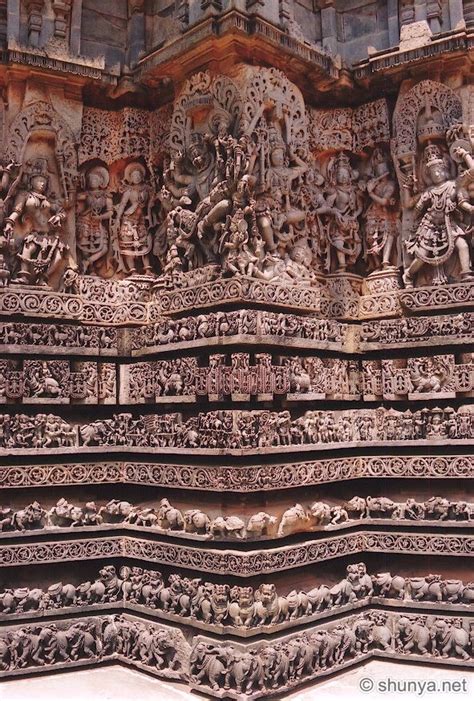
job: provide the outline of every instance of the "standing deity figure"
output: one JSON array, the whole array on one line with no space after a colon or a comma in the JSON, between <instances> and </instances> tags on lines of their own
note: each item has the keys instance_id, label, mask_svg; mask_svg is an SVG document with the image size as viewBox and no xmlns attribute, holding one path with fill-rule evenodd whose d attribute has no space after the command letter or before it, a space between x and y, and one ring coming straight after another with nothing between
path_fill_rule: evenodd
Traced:
<instances>
[{"instance_id":1,"label":"standing deity figure","mask_svg":"<svg viewBox=\"0 0 474 701\"><path fill-rule=\"evenodd\" d=\"M445 282L444 265L456 254L459 262L461 279L466 280L473 278L470 259L470 252L466 230L461 227L462 212L470 212L470 206L459 180L451 178L446 163L437 145L428 145L425 150L425 165L431 184L420 196L415 206L415 227L412 236L405 244L408 252L413 256L413 260L405 272L403 278L406 287L413 287L415 276L425 264L435 268L436 282ZM456 146L455 151L457 157L465 162L467 167L462 178L474 179L474 158L461 146Z\"/></svg>"},{"instance_id":2,"label":"standing deity figure","mask_svg":"<svg viewBox=\"0 0 474 701\"><path fill-rule=\"evenodd\" d=\"M137 273L140 266L143 273L149 275L153 273L151 260L152 236L150 229L153 223L152 209L154 202L151 186L146 182L146 169L140 162L132 162L126 166L124 174L124 190L120 201L116 208L114 226L114 233L116 237L114 243L119 264L119 271L129 275Z\"/></svg>"},{"instance_id":3,"label":"standing deity figure","mask_svg":"<svg viewBox=\"0 0 474 701\"><path fill-rule=\"evenodd\" d=\"M328 166L328 180L329 186L326 197L327 206L316 210L321 213L325 213L329 215L325 228L327 246L325 270L331 271L331 251L335 252L337 264L336 272L343 272L350 266L355 264L362 250L360 227L358 219L363 209L363 202L362 191L354 184L359 175L358 171L352 169L348 156L342 152L331 160Z\"/></svg>"},{"instance_id":4,"label":"standing deity figure","mask_svg":"<svg viewBox=\"0 0 474 701\"><path fill-rule=\"evenodd\" d=\"M305 174L309 166L305 161L287 141L290 132L288 108L271 98L260 107L247 130L248 136L255 134L256 140L249 161L249 174L253 174L255 169L259 172L256 181L256 210L257 223L260 234L265 243L266 252L271 253L279 249L283 250L295 240L295 227L302 228L305 218L305 213L294 201L294 183ZM264 127L255 129L262 116L266 119ZM249 139L249 149L251 144Z\"/></svg>"},{"instance_id":5,"label":"standing deity figure","mask_svg":"<svg viewBox=\"0 0 474 701\"><path fill-rule=\"evenodd\" d=\"M391 174L388 159L381 149L375 149L372 159L374 166L374 176L367 183L367 194L370 199L370 203L365 213L365 255L370 271L374 271L389 267L397 264L398 213L396 207L397 203L396 192L397 188L396 183Z\"/></svg>"},{"instance_id":6,"label":"standing deity figure","mask_svg":"<svg viewBox=\"0 0 474 701\"><path fill-rule=\"evenodd\" d=\"M113 212L112 195L106 191L109 181L109 175L107 169L102 166L95 166L88 171L85 178L85 190L77 195L76 241L82 272L86 274L91 273L96 275L103 264L109 248L109 238L107 226L112 217Z\"/></svg>"},{"instance_id":7,"label":"standing deity figure","mask_svg":"<svg viewBox=\"0 0 474 701\"><path fill-rule=\"evenodd\" d=\"M30 284L44 286L48 286L49 279L65 258L69 250L67 245L60 240L59 232L63 221L66 217L66 213L62 206L55 201L49 190L49 178L45 164L37 162L30 176L28 188L18 192L11 212L5 220L4 234L13 246L13 237L19 225L27 232L20 238L16 254L19 269L12 282L18 284Z\"/></svg>"}]
</instances>

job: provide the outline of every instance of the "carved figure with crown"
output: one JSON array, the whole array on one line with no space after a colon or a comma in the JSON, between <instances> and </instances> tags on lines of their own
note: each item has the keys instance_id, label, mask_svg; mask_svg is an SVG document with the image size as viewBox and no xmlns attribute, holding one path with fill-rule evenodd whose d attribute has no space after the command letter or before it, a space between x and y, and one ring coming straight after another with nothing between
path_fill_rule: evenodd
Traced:
<instances>
[{"instance_id":1,"label":"carved figure with crown","mask_svg":"<svg viewBox=\"0 0 474 701\"><path fill-rule=\"evenodd\" d=\"M325 204L317 209L319 213L325 215L322 227L323 238L322 249L325 259L323 264L326 271L343 272L355 264L361 253L362 247L359 218L363 210L364 202L364 194L358 183L360 173L352 167L349 156L345 152L341 152L329 160L327 167L327 184L325 198Z\"/></svg>"},{"instance_id":2,"label":"carved figure with crown","mask_svg":"<svg viewBox=\"0 0 474 701\"><path fill-rule=\"evenodd\" d=\"M461 280L469 280L473 279L467 230L462 226L462 212L467 210L468 203L462 189L459 178L450 177L447 163L439 146L429 143L424 152L426 171L431 184L419 197L415 206L415 227L412 235L406 242L406 248L413 257L413 261L405 271L404 282L407 287L412 287L417 273L426 265L434 267L435 274L434 283L443 283L447 281L444 266L455 255L458 260ZM462 145L456 145L452 152L465 166L464 178L474 179L474 158Z\"/></svg>"},{"instance_id":3,"label":"carved figure with crown","mask_svg":"<svg viewBox=\"0 0 474 701\"><path fill-rule=\"evenodd\" d=\"M12 209L6 218L3 233L11 252L13 273L12 283L32 285L49 286L51 277L66 265L75 267L67 245L61 239L61 227L66 217L65 209L50 190L50 180L47 159L38 159L34 162L25 164L19 177L23 176L24 188L19 184Z\"/></svg>"},{"instance_id":4,"label":"carved figure with crown","mask_svg":"<svg viewBox=\"0 0 474 701\"><path fill-rule=\"evenodd\" d=\"M112 217L113 211L112 195L106 189L109 183L109 174L106 167L98 165L89 169L85 175L84 190L77 195L76 242L81 270L84 274L88 273L98 275L104 269L106 256L109 250L109 235L108 226Z\"/></svg>"},{"instance_id":5,"label":"carved figure with crown","mask_svg":"<svg viewBox=\"0 0 474 701\"><path fill-rule=\"evenodd\" d=\"M151 255L153 241L151 229L154 224L152 209L154 202L152 187L146 180L146 169L140 162L136 161L127 165L124 170L123 191L120 201L116 208L113 226L115 254L118 266L118 271L128 276L141 272L146 275L153 274Z\"/></svg>"},{"instance_id":6,"label":"carved figure with crown","mask_svg":"<svg viewBox=\"0 0 474 701\"><path fill-rule=\"evenodd\" d=\"M261 236L265 243L266 253L272 253L278 250L282 253L300 237L305 219L305 212L296 203L295 183L308 169L308 164L288 142L290 131L288 120L288 111L284 105L273 99L269 99L261 105L248 129L248 133L253 135L255 146L250 162L249 173L255 176L256 208L257 223Z\"/></svg>"},{"instance_id":7,"label":"carved figure with crown","mask_svg":"<svg viewBox=\"0 0 474 701\"><path fill-rule=\"evenodd\" d=\"M393 268L398 265L398 236L399 232L398 219L398 208L397 185L391 172L389 156L379 147L374 150L372 157L372 174L367 182L366 189L369 200L369 204L364 214L365 226L365 250L364 255L369 272L385 269Z\"/></svg>"}]
</instances>

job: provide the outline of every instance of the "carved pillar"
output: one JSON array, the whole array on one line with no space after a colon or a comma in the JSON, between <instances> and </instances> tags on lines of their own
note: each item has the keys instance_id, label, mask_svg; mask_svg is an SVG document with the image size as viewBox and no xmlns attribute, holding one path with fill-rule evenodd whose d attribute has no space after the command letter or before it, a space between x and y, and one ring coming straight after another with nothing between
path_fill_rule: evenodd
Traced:
<instances>
[{"instance_id":1,"label":"carved pillar","mask_svg":"<svg viewBox=\"0 0 474 701\"><path fill-rule=\"evenodd\" d=\"M321 7L322 42L323 47L333 54L337 53L338 44L337 37L337 16L336 9L334 6L334 0L325 0Z\"/></svg>"},{"instance_id":2,"label":"carved pillar","mask_svg":"<svg viewBox=\"0 0 474 701\"><path fill-rule=\"evenodd\" d=\"M279 18L282 25L286 26L288 22L292 19L292 8L290 8L290 3L286 0L279 0Z\"/></svg>"},{"instance_id":3,"label":"carved pillar","mask_svg":"<svg viewBox=\"0 0 474 701\"><path fill-rule=\"evenodd\" d=\"M44 0L26 0L25 6L28 16L28 31L29 43L36 48L38 46L42 27L42 15L44 8Z\"/></svg>"},{"instance_id":4,"label":"carved pillar","mask_svg":"<svg viewBox=\"0 0 474 701\"><path fill-rule=\"evenodd\" d=\"M71 53L78 56L81 51L81 38L82 16L82 0L73 0L71 16L70 46Z\"/></svg>"},{"instance_id":5,"label":"carved pillar","mask_svg":"<svg viewBox=\"0 0 474 701\"><path fill-rule=\"evenodd\" d=\"M398 0L387 0L388 31L389 35L389 44L391 47L397 45L399 41L400 36L399 29L398 6Z\"/></svg>"},{"instance_id":6,"label":"carved pillar","mask_svg":"<svg viewBox=\"0 0 474 701\"><path fill-rule=\"evenodd\" d=\"M182 0L177 10L177 19L181 26L181 31L185 31L189 25L189 0Z\"/></svg>"},{"instance_id":7,"label":"carved pillar","mask_svg":"<svg viewBox=\"0 0 474 701\"><path fill-rule=\"evenodd\" d=\"M0 46L2 47L6 46L7 30L7 0L0 0Z\"/></svg>"},{"instance_id":8,"label":"carved pillar","mask_svg":"<svg viewBox=\"0 0 474 701\"><path fill-rule=\"evenodd\" d=\"M8 0L7 5L7 37L18 43L20 36L20 0Z\"/></svg>"},{"instance_id":9,"label":"carved pillar","mask_svg":"<svg viewBox=\"0 0 474 701\"><path fill-rule=\"evenodd\" d=\"M399 7L399 13L400 27L411 23L415 20L415 13L414 0L400 0Z\"/></svg>"},{"instance_id":10,"label":"carved pillar","mask_svg":"<svg viewBox=\"0 0 474 701\"><path fill-rule=\"evenodd\" d=\"M463 0L463 11L464 17L466 24L471 26L474 25L474 0Z\"/></svg>"},{"instance_id":11,"label":"carved pillar","mask_svg":"<svg viewBox=\"0 0 474 701\"><path fill-rule=\"evenodd\" d=\"M53 0L52 4L52 8L54 12L54 36L60 40L65 40L68 34L70 11L71 13L72 0Z\"/></svg>"},{"instance_id":12,"label":"carved pillar","mask_svg":"<svg viewBox=\"0 0 474 701\"><path fill-rule=\"evenodd\" d=\"M145 25L144 0L129 0L129 12L128 35L127 64L131 67L136 63L140 55L145 50Z\"/></svg>"},{"instance_id":13,"label":"carved pillar","mask_svg":"<svg viewBox=\"0 0 474 701\"><path fill-rule=\"evenodd\" d=\"M449 0L449 7L450 25L451 29L454 29L462 27L464 23L463 8L462 6L463 4L462 0Z\"/></svg>"},{"instance_id":14,"label":"carved pillar","mask_svg":"<svg viewBox=\"0 0 474 701\"><path fill-rule=\"evenodd\" d=\"M441 0L427 0L426 5L426 9L427 19L431 30L434 34L441 32L442 6Z\"/></svg>"}]
</instances>

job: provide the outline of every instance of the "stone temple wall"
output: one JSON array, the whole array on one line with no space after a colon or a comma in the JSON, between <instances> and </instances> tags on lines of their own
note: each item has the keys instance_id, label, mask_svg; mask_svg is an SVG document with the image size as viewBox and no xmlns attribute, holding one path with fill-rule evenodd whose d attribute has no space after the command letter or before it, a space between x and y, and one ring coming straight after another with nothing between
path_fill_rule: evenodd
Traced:
<instances>
[{"instance_id":1,"label":"stone temple wall","mask_svg":"<svg viewBox=\"0 0 474 701\"><path fill-rule=\"evenodd\" d=\"M474 635L472 566L474 507L470 450L474 431L473 303L474 105L472 70L474 3L467 1L364 2L170 1L9 0L0 4L0 195L0 504L0 678L118 661L220 698L251 699L279 694L375 656L437 665L474 666Z\"/></svg>"}]
</instances>

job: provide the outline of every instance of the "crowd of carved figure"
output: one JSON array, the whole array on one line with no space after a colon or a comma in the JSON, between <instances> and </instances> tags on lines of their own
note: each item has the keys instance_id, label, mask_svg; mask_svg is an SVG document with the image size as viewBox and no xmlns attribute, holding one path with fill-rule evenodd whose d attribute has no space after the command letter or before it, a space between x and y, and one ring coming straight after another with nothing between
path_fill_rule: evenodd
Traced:
<instances>
[{"instance_id":1,"label":"crowd of carved figure","mask_svg":"<svg viewBox=\"0 0 474 701\"><path fill-rule=\"evenodd\" d=\"M52 414L38 414L31 416L24 414L0 414L0 448L16 449L91 446L137 446L219 449L223 448L242 449L380 441L431 440L449 439L460 440L471 438L474 426L474 414L468 405L455 409L451 407L400 411L385 408L335 411L308 411L294 419L289 411L211 411L184 419L180 413L142 416L134 419L131 414L115 414L111 419L99 419L88 424L76 425Z\"/></svg>"},{"instance_id":2,"label":"crowd of carved figure","mask_svg":"<svg viewBox=\"0 0 474 701\"><path fill-rule=\"evenodd\" d=\"M384 99L363 106L359 119L365 120L363 142L350 148L337 141L337 109L334 113L333 141L323 145L311 142L307 126L317 120L319 113L306 106L300 91L277 69L242 68L236 82L225 76L199 72L186 82L173 106L167 145L152 159L153 144L116 161L98 159L102 145L96 144L94 157L86 159L87 144L83 145L81 166L70 156L65 169L64 156L49 139L40 150L27 148L31 133L24 134L25 143L8 152L23 162L5 161L1 167L0 278L2 284L53 285L62 277L64 290L74 287L78 274L103 277L158 276L158 285L179 287L223 276L245 276L286 285L319 286L321 275L330 273L396 271L403 266L405 286L411 287L428 274L428 282L443 283L453 279L471 280L470 239L472 228L474 165L471 140L462 124L460 98L443 85L423 80L399 100L393 119L395 137L390 150L390 114ZM45 103L33 103L28 109L37 121L61 122ZM412 122L400 129L404 103L415 103ZM438 106L445 100L445 112Z\"/></svg>"},{"instance_id":3,"label":"crowd of carved figure","mask_svg":"<svg viewBox=\"0 0 474 701\"><path fill-rule=\"evenodd\" d=\"M434 496L422 502L410 497L403 502L395 502L386 497L363 497L355 496L344 504L331 504L319 501L313 503L307 508L298 503L286 509L279 518L263 511L256 512L245 520L237 515L220 515L213 518L199 508L188 509L184 512L172 505L167 498L161 498L158 509L151 506L135 506L125 500L113 499L101 507L91 500L82 506L73 504L62 498L48 510L43 509L37 500L18 510L11 507L0 507L0 532L6 532L58 528L78 528L111 524L131 525L181 533L190 533L208 538L238 539L267 537L282 537L298 531L310 531L323 528L328 529L355 521L384 519L418 521L467 522L474 520L474 504L463 500L453 501L441 496Z\"/></svg>"},{"instance_id":4,"label":"crowd of carved figure","mask_svg":"<svg viewBox=\"0 0 474 701\"><path fill-rule=\"evenodd\" d=\"M192 357L136 363L127 366L127 373L120 386L130 402L163 401L172 397L188 397L195 400L204 395L211 400L232 396L233 400L252 396L268 398L274 395L298 395L298 398L321 399L326 397L355 399L363 395L400 398L411 393L427 395L443 393L470 392L473 387L472 359L466 353L462 362L456 363L454 355L445 355L395 360L376 360L362 361L312 356L273 356L268 353L255 353L253 362L250 353L241 353L210 355L205 365L196 357Z\"/></svg>"},{"instance_id":5,"label":"crowd of carved figure","mask_svg":"<svg viewBox=\"0 0 474 701\"><path fill-rule=\"evenodd\" d=\"M123 566L118 573L113 565L104 566L95 580L77 584L56 582L46 589L22 587L0 591L0 616L11 616L31 612L41 613L66 608L120 603L143 606L150 610L181 617L211 625L226 625L245 629L296 621L330 611L359 602L368 605L382 599L397 600L401 602L435 602L471 606L474 602L474 582L465 583L458 579L445 579L438 574L406 577L385 572L368 575L365 563L347 565L345 578L332 585L321 584L306 591L294 590L282 596L273 584L263 583L258 587L218 584L172 574L166 579L160 571L144 569L136 566Z\"/></svg>"},{"instance_id":6,"label":"crowd of carved figure","mask_svg":"<svg viewBox=\"0 0 474 701\"><path fill-rule=\"evenodd\" d=\"M297 338L326 341L343 342L346 330L343 325L335 321L289 314L248 310L228 312L214 312L176 319L163 319L158 323L146 325L132 332L132 349L138 350L143 348L217 337L240 336L252 336L258 333L267 336L274 336L282 338Z\"/></svg>"},{"instance_id":7,"label":"crowd of carved figure","mask_svg":"<svg viewBox=\"0 0 474 701\"><path fill-rule=\"evenodd\" d=\"M166 676L183 677L183 651L186 645L180 633L135 620L130 620L116 616L77 621L67 626L54 623L38 626L32 625L9 631L3 632L0 637L0 670L16 670L25 668L75 662L82 660L91 661L99 661L118 654L131 662L136 661L160 671Z\"/></svg>"},{"instance_id":8,"label":"crowd of carved figure","mask_svg":"<svg viewBox=\"0 0 474 701\"><path fill-rule=\"evenodd\" d=\"M288 639L245 650L208 641L200 641L193 648L190 659L191 679L200 685L218 691L222 689L234 689L239 693L248 693L290 687L327 669L338 666L349 659L354 659L373 650L393 651L397 654L412 654L468 660L473 656L474 632L466 626L461 618L454 619L436 618L429 621L424 616L394 616L378 611L372 611L341 622L327 629L319 629Z\"/></svg>"},{"instance_id":9,"label":"crowd of carved figure","mask_svg":"<svg viewBox=\"0 0 474 701\"><path fill-rule=\"evenodd\" d=\"M474 632L463 619L417 615L391 614L379 611L368 611L323 628L317 628L298 635L245 647L196 638L192 647L185 641L183 633L119 615L93 618L62 624L54 622L41 625L31 625L3 631L0 637L0 671L17 670L83 661L98 662L117 656L127 662L146 666L164 676L179 679L187 679L198 686L218 691L234 690L238 693L248 693L289 687L328 669L378 650L398 655L413 654L420 656L450 658L454 660L470 660L473 654Z\"/></svg>"}]
</instances>

